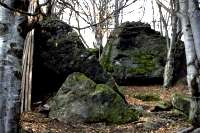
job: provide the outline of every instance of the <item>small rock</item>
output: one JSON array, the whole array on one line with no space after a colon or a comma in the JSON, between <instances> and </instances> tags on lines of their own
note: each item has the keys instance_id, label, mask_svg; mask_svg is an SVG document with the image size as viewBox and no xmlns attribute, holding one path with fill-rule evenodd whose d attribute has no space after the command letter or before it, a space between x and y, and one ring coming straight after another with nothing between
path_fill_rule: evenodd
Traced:
<instances>
[{"instance_id":1,"label":"small rock","mask_svg":"<svg viewBox=\"0 0 200 133\"><path fill-rule=\"evenodd\" d=\"M150 111L152 112L165 111L170 111L168 110L172 109L172 104L170 102L166 102L162 101L163 102L158 102L155 107Z\"/></svg>"},{"instance_id":2,"label":"small rock","mask_svg":"<svg viewBox=\"0 0 200 133\"><path fill-rule=\"evenodd\" d=\"M190 99L185 96L184 96L177 94L173 94L172 97L172 103L173 107L183 112L184 114L189 115L190 103Z\"/></svg>"},{"instance_id":3,"label":"small rock","mask_svg":"<svg viewBox=\"0 0 200 133\"><path fill-rule=\"evenodd\" d=\"M193 129L192 133L200 133L200 128L198 128L194 130Z\"/></svg>"}]
</instances>

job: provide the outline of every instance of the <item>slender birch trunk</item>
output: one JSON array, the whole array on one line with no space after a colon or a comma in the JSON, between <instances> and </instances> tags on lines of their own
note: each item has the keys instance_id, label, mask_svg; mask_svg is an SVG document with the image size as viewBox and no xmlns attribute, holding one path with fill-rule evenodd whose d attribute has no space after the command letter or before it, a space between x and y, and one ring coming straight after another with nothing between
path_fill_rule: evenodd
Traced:
<instances>
[{"instance_id":1,"label":"slender birch trunk","mask_svg":"<svg viewBox=\"0 0 200 133\"><path fill-rule=\"evenodd\" d=\"M172 85L172 83L174 76L174 52L176 45L177 28L177 22L178 18L175 16L173 16L172 21L172 34L170 42L170 44L167 55L167 61L165 66L164 75L164 80L163 85L166 89L167 88Z\"/></svg>"},{"instance_id":2,"label":"slender birch trunk","mask_svg":"<svg viewBox=\"0 0 200 133\"><path fill-rule=\"evenodd\" d=\"M170 44L168 32L168 28L167 30L168 25L162 13L161 6L162 5L157 4L158 6L160 17L164 27L165 32L165 36L167 45L167 49L169 50Z\"/></svg>"},{"instance_id":3,"label":"slender birch trunk","mask_svg":"<svg viewBox=\"0 0 200 133\"><path fill-rule=\"evenodd\" d=\"M167 59L164 72L164 80L163 85L166 89L167 88L172 85L173 80L174 76L174 56L175 58L174 51L176 46L177 30L178 18L175 14L175 12L178 8L177 3L176 5L174 1L171 1L171 7L174 7L173 12L173 14L171 14L172 20L171 18L172 22L171 21L172 28L172 32L171 36L170 43L167 55Z\"/></svg>"},{"instance_id":4,"label":"slender birch trunk","mask_svg":"<svg viewBox=\"0 0 200 133\"><path fill-rule=\"evenodd\" d=\"M118 27L119 25L119 13L121 12L118 11L119 7L119 0L115 0L115 7L114 20L114 27Z\"/></svg>"}]
</instances>

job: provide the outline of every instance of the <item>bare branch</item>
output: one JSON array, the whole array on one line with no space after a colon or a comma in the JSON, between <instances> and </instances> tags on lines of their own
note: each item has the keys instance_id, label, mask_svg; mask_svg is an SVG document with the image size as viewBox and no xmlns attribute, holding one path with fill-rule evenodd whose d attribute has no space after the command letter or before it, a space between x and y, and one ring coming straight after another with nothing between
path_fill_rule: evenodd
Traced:
<instances>
[{"instance_id":1,"label":"bare branch","mask_svg":"<svg viewBox=\"0 0 200 133\"><path fill-rule=\"evenodd\" d=\"M159 0L155 0L157 3L159 5L165 9L167 11L171 13L172 13L172 10L170 9L161 2Z\"/></svg>"},{"instance_id":2,"label":"bare branch","mask_svg":"<svg viewBox=\"0 0 200 133\"><path fill-rule=\"evenodd\" d=\"M82 30L85 29L90 28L94 26L95 27L99 24L103 23L112 17L115 12L118 12L123 9L131 5L137 1L138 0L133 0L131 3L127 4L127 2L121 7L117 10L112 12L109 14L108 14L106 18L105 18L101 21L97 23L91 24L90 22L89 25L84 27L80 27L80 28L72 26L73 28ZM76 10L73 8L69 8L75 11L77 13L78 13L80 12ZM71 4L69 3L68 3L69 5ZM79 16L81 15L79 14L78 14ZM82 16L81 18L83 18Z\"/></svg>"}]
</instances>

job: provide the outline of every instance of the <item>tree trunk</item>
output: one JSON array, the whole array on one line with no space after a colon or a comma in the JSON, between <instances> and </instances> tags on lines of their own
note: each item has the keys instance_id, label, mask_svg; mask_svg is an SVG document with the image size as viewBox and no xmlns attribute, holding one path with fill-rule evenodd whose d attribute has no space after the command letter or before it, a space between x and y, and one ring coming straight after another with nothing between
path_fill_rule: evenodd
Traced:
<instances>
[{"instance_id":1,"label":"tree trunk","mask_svg":"<svg viewBox=\"0 0 200 133\"><path fill-rule=\"evenodd\" d=\"M200 54L200 23L199 25L200 19L200 13L198 4L198 0L189 0L188 2L189 10L188 10L190 22L191 24L192 32L194 40L194 46L196 53L197 60L196 63L197 74L192 84L192 97L191 101L190 116L190 120L191 120L193 125L198 127L200 124L200 81L199 72Z\"/></svg>"},{"instance_id":2,"label":"tree trunk","mask_svg":"<svg viewBox=\"0 0 200 133\"><path fill-rule=\"evenodd\" d=\"M200 88L199 69L199 63L197 57L197 52L196 54L197 48L195 44L197 38L196 37L195 39L196 35L194 35L191 26L194 27L195 27L194 22L192 22L192 26L190 22L194 20L190 19L192 20L189 19L188 11L189 7L188 6L188 2L190 3L192 1L184 0L179 0L180 10L180 16L179 16L181 21L184 37L185 51L186 55L187 67L187 76L188 88L191 90L192 94L190 111L190 115L189 116L191 121L194 126L199 126L200 122L200 93L199 88ZM199 28L198 30L200 30Z\"/></svg>"},{"instance_id":3,"label":"tree trunk","mask_svg":"<svg viewBox=\"0 0 200 133\"><path fill-rule=\"evenodd\" d=\"M20 63L21 59L19 59L18 55L20 50L22 50L23 43L23 39L21 38L17 29L19 24L22 19L23 18L19 16L15 16L14 13L2 7L0 7L0 133L16 133L17 131L17 127L18 123L17 119L16 119L19 114L19 107L20 105L19 100L19 96L21 80L21 65ZM7 0L3 1L9 6L11 7L15 6L12 4L16 1L14 0Z\"/></svg>"},{"instance_id":4,"label":"tree trunk","mask_svg":"<svg viewBox=\"0 0 200 133\"><path fill-rule=\"evenodd\" d=\"M174 7L173 12L171 15L171 20L172 20L171 24L172 28L172 32L171 36L170 43L167 55L167 61L165 67L164 74L164 78L163 87L167 88L172 85L173 80L174 76L174 60L175 54L174 56L176 45L176 41L178 32L177 28L178 22L178 18L175 13L178 9L178 7L175 1L174 0L169 3L171 3L171 7Z\"/></svg>"},{"instance_id":5,"label":"tree trunk","mask_svg":"<svg viewBox=\"0 0 200 133\"><path fill-rule=\"evenodd\" d=\"M198 6L198 0L189 0L188 2L189 7L188 14L189 12L189 17L191 25L193 35L195 46L195 48L198 60L200 63L200 10Z\"/></svg>"},{"instance_id":6,"label":"tree trunk","mask_svg":"<svg viewBox=\"0 0 200 133\"><path fill-rule=\"evenodd\" d=\"M160 17L164 27L165 33L165 35L167 46L168 51L169 49L170 45L169 47L170 43L169 41L168 28L167 30L168 25L162 13L161 7L162 6L157 3L159 11ZM162 24L161 23L161 25L162 25Z\"/></svg>"},{"instance_id":7,"label":"tree trunk","mask_svg":"<svg viewBox=\"0 0 200 133\"><path fill-rule=\"evenodd\" d=\"M153 16L152 20L153 19L152 23L153 25L153 29L155 30L156 23L155 19L155 15L154 6L153 0L151 0L152 8L152 18Z\"/></svg>"},{"instance_id":8,"label":"tree trunk","mask_svg":"<svg viewBox=\"0 0 200 133\"><path fill-rule=\"evenodd\" d=\"M171 37L169 49L168 48L167 61L165 66L164 75L164 79L163 86L166 88L172 85L172 83L174 75L174 52L176 45L177 28L177 24L178 18L176 16L172 16L172 35Z\"/></svg>"},{"instance_id":9,"label":"tree trunk","mask_svg":"<svg viewBox=\"0 0 200 133\"><path fill-rule=\"evenodd\" d=\"M103 36L101 30L98 32L98 30L95 34L96 46L97 46L99 55L98 54L99 57L98 58L100 59L102 51L103 51L103 41L102 43L103 39Z\"/></svg>"},{"instance_id":10,"label":"tree trunk","mask_svg":"<svg viewBox=\"0 0 200 133\"><path fill-rule=\"evenodd\" d=\"M115 0L115 6L114 19L114 27L118 27L119 25L119 13L121 13L117 10L119 10L119 0Z\"/></svg>"}]
</instances>

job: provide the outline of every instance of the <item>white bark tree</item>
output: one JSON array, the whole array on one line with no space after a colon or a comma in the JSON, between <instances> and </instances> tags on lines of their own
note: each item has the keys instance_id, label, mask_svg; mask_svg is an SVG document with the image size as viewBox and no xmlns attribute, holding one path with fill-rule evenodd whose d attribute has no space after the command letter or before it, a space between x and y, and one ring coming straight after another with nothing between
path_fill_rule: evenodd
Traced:
<instances>
[{"instance_id":1,"label":"white bark tree","mask_svg":"<svg viewBox=\"0 0 200 133\"><path fill-rule=\"evenodd\" d=\"M164 77L163 85L166 89L167 88L172 85L172 84L174 77L174 55L175 57L174 53L176 52L174 52L176 45L176 41L179 41L175 39L179 38L177 37L178 33L177 24L178 26L178 17L176 16L176 12L178 9L178 7L175 1L176 0L171 0L171 11L172 9L171 16L171 24L172 28L171 39L170 39L168 51L167 56L167 60L165 66L164 74L163 78Z\"/></svg>"},{"instance_id":2,"label":"white bark tree","mask_svg":"<svg viewBox=\"0 0 200 133\"><path fill-rule=\"evenodd\" d=\"M174 51L176 46L177 36L177 29L178 17L176 16L176 12L178 9L178 7L175 1L176 0L170 0L169 5L171 6L171 10L158 0L156 0L156 2L158 6L158 10L160 15L161 21L163 24L165 30L165 34L167 46L167 58L164 71L163 78L164 78L163 85L164 88L167 88L171 86L174 78L174 56L175 51ZM170 13L171 17L171 28L172 26L171 35L171 39L169 39L168 30L168 20L165 19L162 12L161 7L165 9L166 11ZM162 24L161 25L162 27Z\"/></svg>"},{"instance_id":3,"label":"white bark tree","mask_svg":"<svg viewBox=\"0 0 200 133\"><path fill-rule=\"evenodd\" d=\"M191 91L192 95L191 99L190 114L190 119L192 122L193 126L198 127L200 123L200 84L199 69L200 45L200 28L199 24L200 20L200 16L199 15L200 13L197 0L179 0L180 9L179 12L179 17L181 21L183 31L184 39L185 49L187 64L187 77L188 87Z\"/></svg>"},{"instance_id":4,"label":"white bark tree","mask_svg":"<svg viewBox=\"0 0 200 133\"><path fill-rule=\"evenodd\" d=\"M176 12L176 14L179 18L181 23L181 28L183 32L184 38L185 52L186 56L187 72L187 78L188 88L190 89L192 96L191 95L191 100L189 118L193 124L194 128L199 127L200 123L200 73L200 45L200 23L199 25L200 19L200 12L198 0L176 0L175 3L177 3L180 10ZM169 9L158 0L155 0L167 10L172 13L173 12ZM189 128L188 127L188 131L193 129ZM178 28L177 26L177 30L180 30L179 26ZM176 22L179 23L179 22L180 21ZM170 40L173 41L173 40L174 39ZM185 129L184 132L186 131Z\"/></svg>"},{"instance_id":5,"label":"white bark tree","mask_svg":"<svg viewBox=\"0 0 200 133\"><path fill-rule=\"evenodd\" d=\"M18 123L16 118L19 113L19 96L21 80L21 66L20 61L22 60L18 57L16 52L22 50L23 44L23 40L19 33L18 28L19 25L23 19L23 17L18 14L18 15L5 8L1 6L0 7L0 132L3 133L16 133L17 131L17 127ZM15 6L14 3L17 0L4 0L4 4L12 8ZM16 2L20 2L22 1L18 1Z\"/></svg>"},{"instance_id":6,"label":"white bark tree","mask_svg":"<svg viewBox=\"0 0 200 133\"><path fill-rule=\"evenodd\" d=\"M198 0L190 0L189 2L188 0L189 11L188 9L189 16L192 32L193 37L194 41L194 46L193 46L196 52L196 61L194 65L197 70L193 72L196 72L191 75L194 75L193 79L189 79L192 92L191 106L190 111L190 119L191 119L194 126L199 126L200 120L200 77L199 73L200 65L199 67L200 61L200 23L199 25L200 19L200 12L198 2Z\"/></svg>"}]
</instances>

